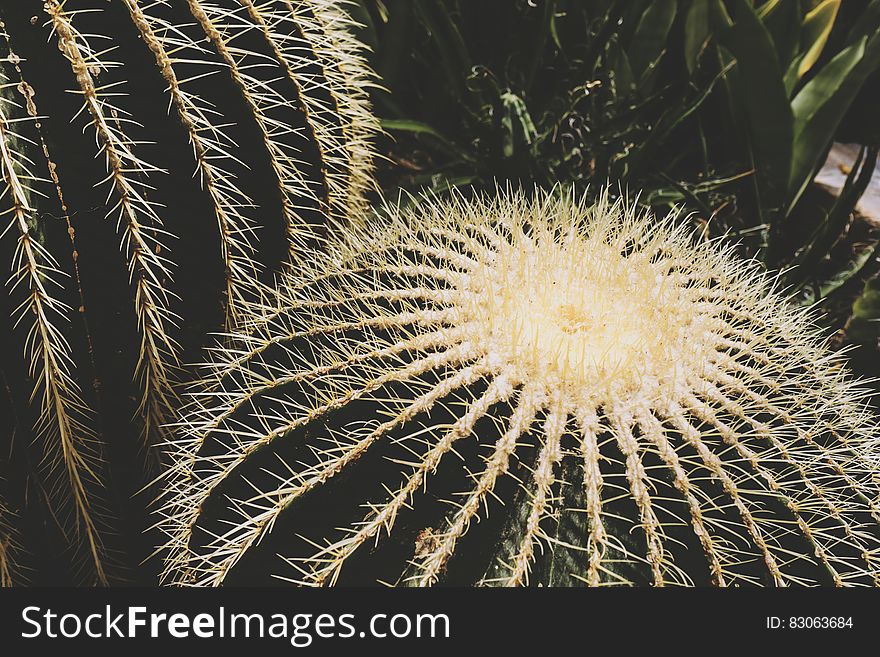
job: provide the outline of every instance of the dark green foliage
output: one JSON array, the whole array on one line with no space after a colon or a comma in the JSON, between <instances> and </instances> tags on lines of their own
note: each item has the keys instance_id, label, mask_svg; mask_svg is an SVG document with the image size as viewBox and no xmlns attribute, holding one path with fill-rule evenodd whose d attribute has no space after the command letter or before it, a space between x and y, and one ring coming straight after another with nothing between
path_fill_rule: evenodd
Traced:
<instances>
[{"instance_id":1,"label":"dark green foliage","mask_svg":"<svg viewBox=\"0 0 880 657\"><path fill-rule=\"evenodd\" d=\"M577 2L565 0L497 2L362 0L357 16L366 24L363 34L375 47L374 63L391 94L376 96L386 126L399 141L390 150L406 173L392 175L385 184L442 189L451 184L491 187L495 180L544 185L568 181L580 186L618 179L643 192L642 200L658 208L684 203L713 235L725 234L743 241L744 253L761 257L771 268L799 264L788 277L793 284L809 282L843 230L865 180L856 179L832 210L818 214L803 197L837 135L870 143L872 97L868 84L880 64L880 4L874 1L820 2L689 0L654 2Z\"/></svg>"},{"instance_id":2,"label":"dark green foliage","mask_svg":"<svg viewBox=\"0 0 880 657\"><path fill-rule=\"evenodd\" d=\"M563 179L583 183L625 178L634 185L652 181L654 189L662 186L655 166L658 157L670 160L671 137L704 99L717 77L700 69L693 79L680 73L670 60L682 58L681 48L669 52L670 35L682 33L681 4L672 0L656 3L584 3L555 0L546 3L422 1L373 3L358 16L370 22L364 38L376 35L374 64L392 94L377 96L388 129L406 141L406 135L418 135L418 150L424 149L425 162L415 161L425 175L415 174L410 182L443 188L447 182L492 186L494 179L548 185ZM667 160L664 174L672 173L676 163Z\"/></svg>"}]
</instances>

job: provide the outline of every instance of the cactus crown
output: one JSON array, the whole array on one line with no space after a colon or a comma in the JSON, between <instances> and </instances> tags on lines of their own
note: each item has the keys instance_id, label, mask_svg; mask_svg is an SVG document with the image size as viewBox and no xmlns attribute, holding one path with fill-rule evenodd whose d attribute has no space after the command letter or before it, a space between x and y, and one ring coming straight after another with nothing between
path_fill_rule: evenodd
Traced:
<instances>
[{"instance_id":1,"label":"cactus crown","mask_svg":"<svg viewBox=\"0 0 880 657\"><path fill-rule=\"evenodd\" d=\"M559 584L876 584L880 531L873 421L838 355L826 351L809 311L794 308L763 274L716 243L699 242L671 216L659 221L603 193L595 204L569 197L505 194L495 201L427 201L410 210L390 209L381 226L352 231L337 243L332 256L280 287L277 305L256 310L263 318L216 353L213 368L183 422L190 435L179 443L179 466L170 478L162 523L169 537L166 578L182 584L216 584L265 571L267 553L284 557L269 574L312 586L340 582Z\"/></svg>"},{"instance_id":2,"label":"cactus crown","mask_svg":"<svg viewBox=\"0 0 880 657\"><path fill-rule=\"evenodd\" d=\"M561 207L548 220L528 221L528 233L523 225L511 224L508 239L498 242L490 259L456 282L456 293L450 297L451 323L467 333L463 338L495 363L503 363L505 376L518 383L542 381L542 388L558 390L571 408L587 403L593 407L630 403L637 395L652 405L674 394L684 372L701 368L712 346L706 317L695 308L693 296L686 289L691 283L678 267L679 254L663 253L656 244L636 244L646 239L632 214L622 214L601 205L590 210L585 224L577 206ZM669 239L660 227L652 240Z\"/></svg>"}]
</instances>

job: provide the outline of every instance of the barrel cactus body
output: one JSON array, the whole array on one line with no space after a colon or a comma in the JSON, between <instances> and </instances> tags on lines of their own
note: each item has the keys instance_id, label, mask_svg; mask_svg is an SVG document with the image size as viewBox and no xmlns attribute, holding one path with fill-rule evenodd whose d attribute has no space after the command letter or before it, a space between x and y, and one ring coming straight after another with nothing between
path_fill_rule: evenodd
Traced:
<instances>
[{"instance_id":1,"label":"barrel cactus body","mask_svg":"<svg viewBox=\"0 0 880 657\"><path fill-rule=\"evenodd\" d=\"M121 505L144 483L143 461L160 459L183 362L192 362L208 333L242 324L244 305L255 299L257 285L318 249L328 233L362 205L371 170L368 142L376 127L365 98L370 79L339 3L326 0L47 0L21 0L0 6L0 173L2 177L0 258L7 269L2 293L3 455L12 453L8 498L13 506L42 504L77 556L77 582L107 583L108 554L120 549L102 526L106 516L122 516L132 526L107 528L116 534L139 533L147 517ZM116 468L108 479L107 460Z\"/></svg>"},{"instance_id":2,"label":"barrel cactus body","mask_svg":"<svg viewBox=\"0 0 880 657\"><path fill-rule=\"evenodd\" d=\"M212 371L182 421L190 435L178 444L179 467L169 481L163 521L167 539L166 581L194 585L287 580L303 584L698 585L876 585L880 579L880 521L875 423L840 357L827 351L808 311L792 308L765 275L716 243L700 242L672 218L657 221L604 195L593 205L572 198L540 197L535 201L508 194L495 201L427 201L410 210L391 209L376 230L354 230L333 250L333 257L281 286L276 307L264 309L260 322L217 351Z\"/></svg>"},{"instance_id":3,"label":"barrel cactus body","mask_svg":"<svg viewBox=\"0 0 880 657\"><path fill-rule=\"evenodd\" d=\"M17 553L20 549L17 539L15 516L0 497L0 587L7 587L22 583L24 575L16 563Z\"/></svg>"}]
</instances>

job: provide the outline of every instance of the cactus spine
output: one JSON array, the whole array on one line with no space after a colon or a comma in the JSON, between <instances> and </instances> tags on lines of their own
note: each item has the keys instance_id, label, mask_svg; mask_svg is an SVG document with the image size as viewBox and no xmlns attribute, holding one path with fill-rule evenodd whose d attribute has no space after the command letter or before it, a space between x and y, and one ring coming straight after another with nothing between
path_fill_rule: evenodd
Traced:
<instances>
[{"instance_id":1,"label":"cactus spine","mask_svg":"<svg viewBox=\"0 0 880 657\"><path fill-rule=\"evenodd\" d=\"M116 478L142 481L136 470L145 450L154 458L170 437L165 427L176 404L182 363L192 358L208 331L238 326L262 279L309 255L352 208L360 208L371 169L369 141L377 128L365 98L370 79L358 46L345 32L350 24L336 1L290 0L257 3L250 0L119 0L29 0L0 7L0 212L5 220L0 247L11 274L3 296L5 307L3 371L6 381L4 405L10 409L13 458L41 464L10 486L32 487L47 503L58 527L80 553L78 582L107 583L104 514L133 490L107 490L105 460L125 462Z\"/></svg>"},{"instance_id":2,"label":"cactus spine","mask_svg":"<svg viewBox=\"0 0 880 657\"><path fill-rule=\"evenodd\" d=\"M15 529L15 519L13 514L5 504L2 498L0 498L0 588L12 586L19 583L20 573L15 561L15 554L19 547L17 543L17 533Z\"/></svg>"},{"instance_id":3,"label":"cactus spine","mask_svg":"<svg viewBox=\"0 0 880 657\"><path fill-rule=\"evenodd\" d=\"M613 585L878 584L880 547L876 424L838 356L827 351L808 311L792 308L770 279L723 247L699 241L671 217L658 221L604 194L594 205L569 197L504 195L493 201L426 201L414 210L390 209L377 226L352 229L334 245L331 257L281 285L277 302L231 343L215 350L216 361L182 420L190 435L180 443L162 515L168 550L164 580L185 585L211 585L273 577L313 586L340 583Z\"/></svg>"}]
</instances>

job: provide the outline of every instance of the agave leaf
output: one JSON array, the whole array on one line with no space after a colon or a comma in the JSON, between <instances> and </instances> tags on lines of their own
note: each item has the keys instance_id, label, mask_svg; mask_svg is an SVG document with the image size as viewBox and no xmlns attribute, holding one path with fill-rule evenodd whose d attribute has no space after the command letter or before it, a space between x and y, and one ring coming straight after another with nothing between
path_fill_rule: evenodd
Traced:
<instances>
[{"instance_id":1,"label":"agave leaf","mask_svg":"<svg viewBox=\"0 0 880 657\"><path fill-rule=\"evenodd\" d=\"M635 91L635 77L627 54L619 44L615 38L609 41L606 55L613 75L618 98L625 98Z\"/></svg>"},{"instance_id":2,"label":"agave leaf","mask_svg":"<svg viewBox=\"0 0 880 657\"><path fill-rule=\"evenodd\" d=\"M869 41L864 38L844 49L798 92L791 105L795 120L795 130L789 184L790 192L788 206L789 212L801 196L817 170L840 122L868 75L880 65L880 36L876 36Z\"/></svg>"},{"instance_id":3,"label":"agave leaf","mask_svg":"<svg viewBox=\"0 0 880 657\"><path fill-rule=\"evenodd\" d=\"M875 255L875 249L867 248L859 252L852 258L847 261L845 265L821 283L819 287L820 298L826 298L860 273L871 260L873 255Z\"/></svg>"},{"instance_id":4,"label":"agave leaf","mask_svg":"<svg viewBox=\"0 0 880 657\"><path fill-rule=\"evenodd\" d=\"M478 179L478 175L467 175L448 177L441 173L431 173L418 175L413 177L413 182L415 186L426 186L431 188L432 192L441 195L448 193L457 188L472 185Z\"/></svg>"},{"instance_id":5,"label":"agave leaf","mask_svg":"<svg viewBox=\"0 0 880 657\"><path fill-rule=\"evenodd\" d=\"M407 132L415 134L425 134L437 140L447 151L461 159L470 162L474 161L473 157L461 149L448 138L431 126L425 123L419 121L406 119L382 119L381 126L384 130Z\"/></svg>"},{"instance_id":6,"label":"agave leaf","mask_svg":"<svg viewBox=\"0 0 880 657\"><path fill-rule=\"evenodd\" d=\"M709 8L708 0L693 0L687 12L684 29L684 52L685 62L689 73L693 73L700 55L704 49L710 37Z\"/></svg>"},{"instance_id":7,"label":"agave leaf","mask_svg":"<svg viewBox=\"0 0 880 657\"><path fill-rule=\"evenodd\" d=\"M757 13L758 17L763 20L773 11L781 4L779 0L767 0L763 5L758 8ZM798 3L790 3L795 5Z\"/></svg>"},{"instance_id":8,"label":"agave leaf","mask_svg":"<svg viewBox=\"0 0 880 657\"><path fill-rule=\"evenodd\" d=\"M414 0L413 5L419 17L431 33L439 51L439 64L443 69L451 90L459 97L463 89L463 81L472 67L471 58L463 38L454 20L447 10L440 3L433 0Z\"/></svg>"},{"instance_id":9,"label":"agave leaf","mask_svg":"<svg viewBox=\"0 0 880 657\"><path fill-rule=\"evenodd\" d=\"M627 51L627 55L634 75L636 79L641 79L652 67L665 50L668 34L675 18L677 4L676 0L659 0L649 4L642 14Z\"/></svg>"},{"instance_id":10,"label":"agave leaf","mask_svg":"<svg viewBox=\"0 0 880 657\"><path fill-rule=\"evenodd\" d=\"M791 96L799 80L798 71L801 62L804 56L803 54L799 54L790 62L784 76L784 85L787 96Z\"/></svg>"},{"instance_id":11,"label":"agave leaf","mask_svg":"<svg viewBox=\"0 0 880 657\"><path fill-rule=\"evenodd\" d=\"M525 89L530 90L542 60L547 41L553 31L554 19L557 4L557 0L546 0L541 21L539 26L532 30L532 37L524 49L527 70L525 78Z\"/></svg>"},{"instance_id":12,"label":"agave leaf","mask_svg":"<svg viewBox=\"0 0 880 657\"><path fill-rule=\"evenodd\" d=\"M781 67L788 67L797 54L801 38L801 13L798 2L777 2L765 4L758 13L759 17L770 34L776 49Z\"/></svg>"},{"instance_id":13,"label":"agave leaf","mask_svg":"<svg viewBox=\"0 0 880 657\"><path fill-rule=\"evenodd\" d=\"M534 145L538 137L537 130L526 105L522 98L511 92L506 92L501 95L501 99L505 112L501 122L504 128L503 151L505 157L512 157L517 151L517 145L522 144L530 149Z\"/></svg>"},{"instance_id":14,"label":"agave leaf","mask_svg":"<svg viewBox=\"0 0 880 657\"><path fill-rule=\"evenodd\" d=\"M560 51L563 47L559 32L556 12L554 11L550 16L549 27L550 35L555 45Z\"/></svg>"},{"instance_id":15,"label":"agave leaf","mask_svg":"<svg viewBox=\"0 0 880 657\"><path fill-rule=\"evenodd\" d=\"M651 161L651 156L656 153L656 149L662 147L670 133L686 119L698 109L710 94L718 81L724 78L733 64L728 64L691 100L680 105L673 105L663 113L637 153L638 160Z\"/></svg>"},{"instance_id":16,"label":"agave leaf","mask_svg":"<svg viewBox=\"0 0 880 657\"><path fill-rule=\"evenodd\" d=\"M794 131L794 121L791 107L782 80L782 75L772 38L749 3L744 0L738 0L731 4L736 7L736 21L721 33L722 44L736 57L738 74L732 79L737 81L731 92L734 96L733 101L741 104L751 137L751 147L754 157L762 207L771 208L781 207L786 201Z\"/></svg>"},{"instance_id":17,"label":"agave leaf","mask_svg":"<svg viewBox=\"0 0 880 657\"><path fill-rule=\"evenodd\" d=\"M840 5L840 0L824 0L807 14L803 23L803 34L805 43L809 44L805 54L798 67L798 77L801 77L812 68L821 54L827 41L835 21Z\"/></svg>"},{"instance_id":18,"label":"agave leaf","mask_svg":"<svg viewBox=\"0 0 880 657\"><path fill-rule=\"evenodd\" d=\"M792 272L794 280L805 280L817 263L830 252L833 246L848 224L850 216L873 176L878 156L878 147L862 147L842 189L823 222L816 230L808 247L798 261L800 267Z\"/></svg>"},{"instance_id":19,"label":"agave leaf","mask_svg":"<svg viewBox=\"0 0 880 657\"><path fill-rule=\"evenodd\" d=\"M880 25L880 0L871 0L860 15L859 20L855 21L848 33L846 39L846 43L851 43L863 36L870 36L877 30Z\"/></svg>"}]
</instances>

